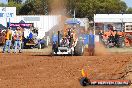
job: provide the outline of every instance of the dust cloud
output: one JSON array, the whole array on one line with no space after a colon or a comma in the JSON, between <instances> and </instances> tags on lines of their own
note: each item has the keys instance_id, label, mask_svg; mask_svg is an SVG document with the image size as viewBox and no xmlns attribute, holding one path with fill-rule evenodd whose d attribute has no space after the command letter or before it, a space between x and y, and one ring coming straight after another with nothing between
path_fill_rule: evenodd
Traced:
<instances>
[{"instance_id":1,"label":"dust cloud","mask_svg":"<svg viewBox=\"0 0 132 88\"><path fill-rule=\"evenodd\" d=\"M97 44L96 42L95 49L95 56L100 56L109 54L108 53L108 51L103 44L98 42Z\"/></svg>"},{"instance_id":2,"label":"dust cloud","mask_svg":"<svg viewBox=\"0 0 132 88\"><path fill-rule=\"evenodd\" d=\"M50 14L55 15L65 15L65 11L66 9L65 8L66 0L50 0L50 12L51 10Z\"/></svg>"},{"instance_id":3,"label":"dust cloud","mask_svg":"<svg viewBox=\"0 0 132 88\"><path fill-rule=\"evenodd\" d=\"M95 49L94 56L103 56L111 54L110 53L105 47L102 43L98 42L96 42L95 45ZM85 49L84 56L89 56L88 46L86 46Z\"/></svg>"},{"instance_id":4,"label":"dust cloud","mask_svg":"<svg viewBox=\"0 0 132 88\"><path fill-rule=\"evenodd\" d=\"M50 8L50 15L56 15L60 16L58 19L59 23L58 26L57 24L58 28L53 30L55 30L55 33L57 33L57 31L62 31L62 33L65 28L65 22L68 17L69 17L68 14L66 14L67 11L65 5L66 7L67 0L49 0Z\"/></svg>"},{"instance_id":5,"label":"dust cloud","mask_svg":"<svg viewBox=\"0 0 132 88\"><path fill-rule=\"evenodd\" d=\"M108 48L107 50L105 46L102 42L98 41L100 42L95 42L95 56L101 56L111 54L108 52ZM94 33L94 31L90 29L94 29L93 28L89 28L88 33L89 35L90 31L93 33ZM87 56L89 54L86 53L85 55ZM87 51L87 50L86 49L86 51Z\"/></svg>"}]
</instances>

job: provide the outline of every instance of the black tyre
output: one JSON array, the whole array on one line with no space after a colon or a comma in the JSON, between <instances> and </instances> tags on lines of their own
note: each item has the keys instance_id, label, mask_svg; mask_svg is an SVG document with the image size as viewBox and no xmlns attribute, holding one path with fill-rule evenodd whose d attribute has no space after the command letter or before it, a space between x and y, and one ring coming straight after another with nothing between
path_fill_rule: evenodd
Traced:
<instances>
[{"instance_id":1,"label":"black tyre","mask_svg":"<svg viewBox=\"0 0 132 88\"><path fill-rule=\"evenodd\" d=\"M74 52L74 54L78 56L82 56L84 52L84 45L82 41L78 41L77 44L74 49L75 49Z\"/></svg>"},{"instance_id":2,"label":"black tyre","mask_svg":"<svg viewBox=\"0 0 132 88\"><path fill-rule=\"evenodd\" d=\"M38 49L41 49L42 47L42 45L40 44L38 44Z\"/></svg>"},{"instance_id":3,"label":"black tyre","mask_svg":"<svg viewBox=\"0 0 132 88\"><path fill-rule=\"evenodd\" d=\"M74 54L73 50L71 50L71 56L75 55Z\"/></svg>"},{"instance_id":4,"label":"black tyre","mask_svg":"<svg viewBox=\"0 0 132 88\"><path fill-rule=\"evenodd\" d=\"M125 46L124 39L121 37L120 36L118 44L119 48L123 48Z\"/></svg>"},{"instance_id":5,"label":"black tyre","mask_svg":"<svg viewBox=\"0 0 132 88\"><path fill-rule=\"evenodd\" d=\"M54 56L54 50L51 51L51 56Z\"/></svg>"},{"instance_id":6,"label":"black tyre","mask_svg":"<svg viewBox=\"0 0 132 88\"><path fill-rule=\"evenodd\" d=\"M86 86L91 84L90 80L88 78L84 77L82 79L81 77L80 83L82 86Z\"/></svg>"},{"instance_id":7,"label":"black tyre","mask_svg":"<svg viewBox=\"0 0 132 88\"><path fill-rule=\"evenodd\" d=\"M22 42L21 47L23 50L24 48L24 42Z\"/></svg>"},{"instance_id":8,"label":"black tyre","mask_svg":"<svg viewBox=\"0 0 132 88\"><path fill-rule=\"evenodd\" d=\"M53 44L52 48L52 52L55 52L57 55L58 49L58 48L57 44Z\"/></svg>"}]
</instances>

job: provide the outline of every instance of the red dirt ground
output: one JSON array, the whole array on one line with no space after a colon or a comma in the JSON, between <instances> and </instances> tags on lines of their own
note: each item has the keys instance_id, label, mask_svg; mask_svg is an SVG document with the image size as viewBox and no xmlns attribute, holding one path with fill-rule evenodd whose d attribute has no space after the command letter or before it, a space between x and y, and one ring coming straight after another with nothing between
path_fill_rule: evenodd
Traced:
<instances>
[{"instance_id":1,"label":"red dirt ground","mask_svg":"<svg viewBox=\"0 0 132 88\"><path fill-rule=\"evenodd\" d=\"M130 70L130 66L128 70L128 65L132 64L132 55L130 54L122 54L124 53L118 54L111 54L98 56L100 55L94 56L87 56L85 52L85 56L53 56L53 57L43 54L45 53L38 54L40 53L30 53L12 54L14 53L8 54L4 54L0 53L0 88L82 88L79 82L79 80L81 77L81 69L83 68L87 71L89 79L122 79L127 78L125 79L130 79L130 75L128 78L127 75L131 72ZM121 88L117 86L91 86L89 87L85 87L88 88ZM132 88L130 87L120 87L123 88Z\"/></svg>"}]
</instances>

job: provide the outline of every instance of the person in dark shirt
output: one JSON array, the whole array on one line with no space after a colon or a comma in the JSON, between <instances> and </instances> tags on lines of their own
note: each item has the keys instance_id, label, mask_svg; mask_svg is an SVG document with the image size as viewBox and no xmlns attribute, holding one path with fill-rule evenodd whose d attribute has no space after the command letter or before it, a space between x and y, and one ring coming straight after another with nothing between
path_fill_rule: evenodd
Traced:
<instances>
[{"instance_id":1,"label":"person in dark shirt","mask_svg":"<svg viewBox=\"0 0 132 88\"><path fill-rule=\"evenodd\" d=\"M118 46L119 40L119 35L117 31L116 32L114 39L115 45Z\"/></svg>"},{"instance_id":2,"label":"person in dark shirt","mask_svg":"<svg viewBox=\"0 0 132 88\"><path fill-rule=\"evenodd\" d=\"M92 32L92 30L90 30L89 36L88 45L89 55L91 56L92 55L93 56L94 55L95 45L95 36Z\"/></svg>"}]
</instances>

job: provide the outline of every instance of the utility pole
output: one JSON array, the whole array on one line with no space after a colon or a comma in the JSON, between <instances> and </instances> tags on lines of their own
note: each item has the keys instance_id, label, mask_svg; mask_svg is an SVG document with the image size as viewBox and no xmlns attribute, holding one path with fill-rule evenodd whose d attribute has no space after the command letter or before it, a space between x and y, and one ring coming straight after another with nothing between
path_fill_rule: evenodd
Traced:
<instances>
[{"instance_id":1,"label":"utility pole","mask_svg":"<svg viewBox=\"0 0 132 88\"><path fill-rule=\"evenodd\" d=\"M76 12L75 14L75 8L74 11L74 23L75 21L75 16Z\"/></svg>"}]
</instances>

